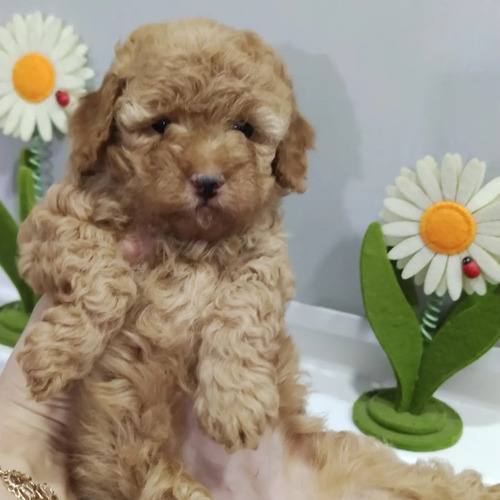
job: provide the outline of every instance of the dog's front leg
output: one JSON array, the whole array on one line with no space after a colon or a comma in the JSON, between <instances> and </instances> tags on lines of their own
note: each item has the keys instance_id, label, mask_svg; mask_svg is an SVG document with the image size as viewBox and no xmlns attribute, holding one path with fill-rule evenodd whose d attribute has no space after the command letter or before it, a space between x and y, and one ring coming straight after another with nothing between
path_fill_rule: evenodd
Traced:
<instances>
[{"instance_id":1,"label":"dog's front leg","mask_svg":"<svg viewBox=\"0 0 500 500\"><path fill-rule=\"evenodd\" d=\"M66 388L70 382L84 377L90 370L94 362L103 352L110 338L120 330L128 310L135 297L136 289L130 267L123 259L113 236L84 220L80 213L63 210L65 204L78 207L82 204L77 192L66 198L58 190L54 190L45 202L35 208L20 230L20 253L19 266L23 275L38 294L48 293L52 295L53 305L44 312L40 321L32 324L27 333L26 343L19 355L19 360L27 379L32 395L39 400L47 399Z\"/></svg>"},{"instance_id":2,"label":"dog's front leg","mask_svg":"<svg viewBox=\"0 0 500 500\"><path fill-rule=\"evenodd\" d=\"M256 448L266 427L277 420L280 402L277 379L276 360L279 353L279 339L284 331L284 309L282 296L278 288L269 286L258 278L253 269L242 272L237 280L215 292L212 311L203 319L202 334L198 366L198 389L195 403L200 426L209 437L230 451L240 448Z\"/></svg>"}]
</instances>

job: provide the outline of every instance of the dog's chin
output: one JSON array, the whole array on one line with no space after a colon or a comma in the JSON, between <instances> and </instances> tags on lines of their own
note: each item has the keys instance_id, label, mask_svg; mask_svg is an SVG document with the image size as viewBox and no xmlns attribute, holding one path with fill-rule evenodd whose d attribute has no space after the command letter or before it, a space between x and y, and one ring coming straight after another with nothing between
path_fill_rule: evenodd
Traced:
<instances>
[{"instance_id":1,"label":"dog's chin","mask_svg":"<svg viewBox=\"0 0 500 500\"><path fill-rule=\"evenodd\" d=\"M218 203L200 203L196 206L168 217L168 230L175 235L178 239L187 240L200 240L214 242L231 236L242 231L246 225L244 220L217 204Z\"/></svg>"}]
</instances>

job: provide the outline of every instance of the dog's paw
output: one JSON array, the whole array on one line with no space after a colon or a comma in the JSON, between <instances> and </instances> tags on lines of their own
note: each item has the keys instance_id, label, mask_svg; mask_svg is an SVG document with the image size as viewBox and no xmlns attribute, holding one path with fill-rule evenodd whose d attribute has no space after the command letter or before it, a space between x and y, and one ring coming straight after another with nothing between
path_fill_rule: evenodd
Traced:
<instances>
[{"instance_id":1,"label":"dog's paw","mask_svg":"<svg viewBox=\"0 0 500 500\"><path fill-rule=\"evenodd\" d=\"M199 426L206 435L217 443L225 447L226 451L232 453L240 449L256 449L266 428L278 419L279 395L277 389L252 393L238 392L233 390L221 391L217 394L211 394L209 398L201 396L197 398L196 405ZM263 399L258 399L261 394Z\"/></svg>"},{"instance_id":2,"label":"dog's paw","mask_svg":"<svg viewBox=\"0 0 500 500\"><path fill-rule=\"evenodd\" d=\"M44 401L49 399L67 388L70 378L67 373L73 369L70 360L60 352L50 346L50 332L55 326L48 323L41 322L33 325L28 333L34 339L47 338L47 344L37 341L33 342L28 339L26 345L18 355L18 361L25 375L28 387L33 398L38 401Z\"/></svg>"}]
</instances>

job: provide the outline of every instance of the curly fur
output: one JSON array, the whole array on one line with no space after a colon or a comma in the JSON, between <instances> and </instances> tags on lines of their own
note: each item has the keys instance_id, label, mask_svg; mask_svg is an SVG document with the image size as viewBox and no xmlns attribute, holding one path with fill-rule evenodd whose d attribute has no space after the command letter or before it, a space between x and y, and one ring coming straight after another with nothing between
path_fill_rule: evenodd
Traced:
<instances>
[{"instance_id":1,"label":"curly fur","mask_svg":"<svg viewBox=\"0 0 500 500\"><path fill-rule=\"evenodd\" d=\"M305 388L299 383L298 356L284 325L284 307L294 294L294 279L289 265L279 206L281 198L291 191L304 192L307 170L306 151L314 145L314 131L297 110L290 77L277 54L253 33L238 31L209 20L187 20L141 27L116 49L116 57L99 90L86 96L70 121L72 148L66 179L52 187L21 228L19 269L38 293L51 292L56 302L30 330L20 359L34 398L46 399L75 383L77 396L71 474L79 499L210 499L210 484L198 476L184 450L191 440L186 409L192 400L196 425L227 459L247 452L257 457L270 432L282 450L285 476L306 477L311 498L484 499L478 479L452 477L445 468L407 467L396 463L390 452L358 437L324 433L322 422L305 415ZM116 243L126 234L139 231L154 235L157 244L152 255L131 266L121 257ZM225 181L215 198L202 203L189 180L195 175L222 175ZM250 139L232 127L243 120L256 128ZM171 122L162 135L151 124L167 117ZM252 498L242 490L234 498Z\"/></svg>"}]
</instances>

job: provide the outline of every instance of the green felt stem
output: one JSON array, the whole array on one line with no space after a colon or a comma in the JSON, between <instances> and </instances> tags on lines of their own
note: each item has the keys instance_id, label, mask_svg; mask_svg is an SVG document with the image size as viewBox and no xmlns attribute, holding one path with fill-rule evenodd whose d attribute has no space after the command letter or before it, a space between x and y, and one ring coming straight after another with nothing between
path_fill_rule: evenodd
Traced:
<instances>
[{"instance_id":1,"label":"green felt stem","mask_svg":"<svg viewBox=\"0 0 500 500\"><path fill-rule=\"evenodd\" d=\"M362 245L360 263L362 297L367 318L380 344L388 357L396 377L398 388L398 399L396 405L399 410L404 411L409 409L412 399L414 386L418 374L423 345L419 324L415 312L402 291L392 265L387 256L387 250L380 223L374 222L367 229Z\"/></svg>"},{"instance_id":2,"label":"green felt stem","mask_svg":"<svg viewBox=\"0 0 500 500\"><path fill-rule=\"evenodd\" d=\"M29 167L21 165L18 170L18 187L19 209L20 220L24 221L34 206L36 202L34 184L33 173Z\"/></svg>"},{"instance_id":3,"label":"green felt stem","mask_svg":"<svg viewBox=\"0 0 500 500\"><path fill-rule=\"evenodd\" d=\"M16 264L17 252L17 240L18 228L17 224L4 205L0 201L0 265L3 269L16 288L19 294L24 307L26 311L31 312L34 306L34 294L28 285L21 277L18 272Z\"/></svg>"},{"instance_id":4,"label":"green felt stem","mask_svg":"<svg viewBox=\"0 0 500 500\"><path fill-rule=\"evenodd\" d=\"M432 399L422 415L418 417L409 413L397 411L394 404L397 390L391 389L386 389L377 391L371 391L362 395L355 403L353 409L353 419L358 428L364 433L374 437L396 448L418 452L435 451L450 447L456 443L462 435L463 425L461 418L451 407L438 400ZM385 405L381 406L377 418L373 418L372 399L377 398L381 401L386 401Z\"/></svg>"},{"instance_id":5,"label":"green felt stem","mask_svg":"<svg viewBox=\"0 0 500 500\"><path fill-rule=\"evenodd\" d=\"M478 300L472 301L460 310L449 316L430 344L425 347L422 357L418 379L415 386L411 408L411 412L417 414L422 413L434 393L447 379L479 358L496 344L500 339L500 286L496 286Z\"/></svg>"}]
</instances>

